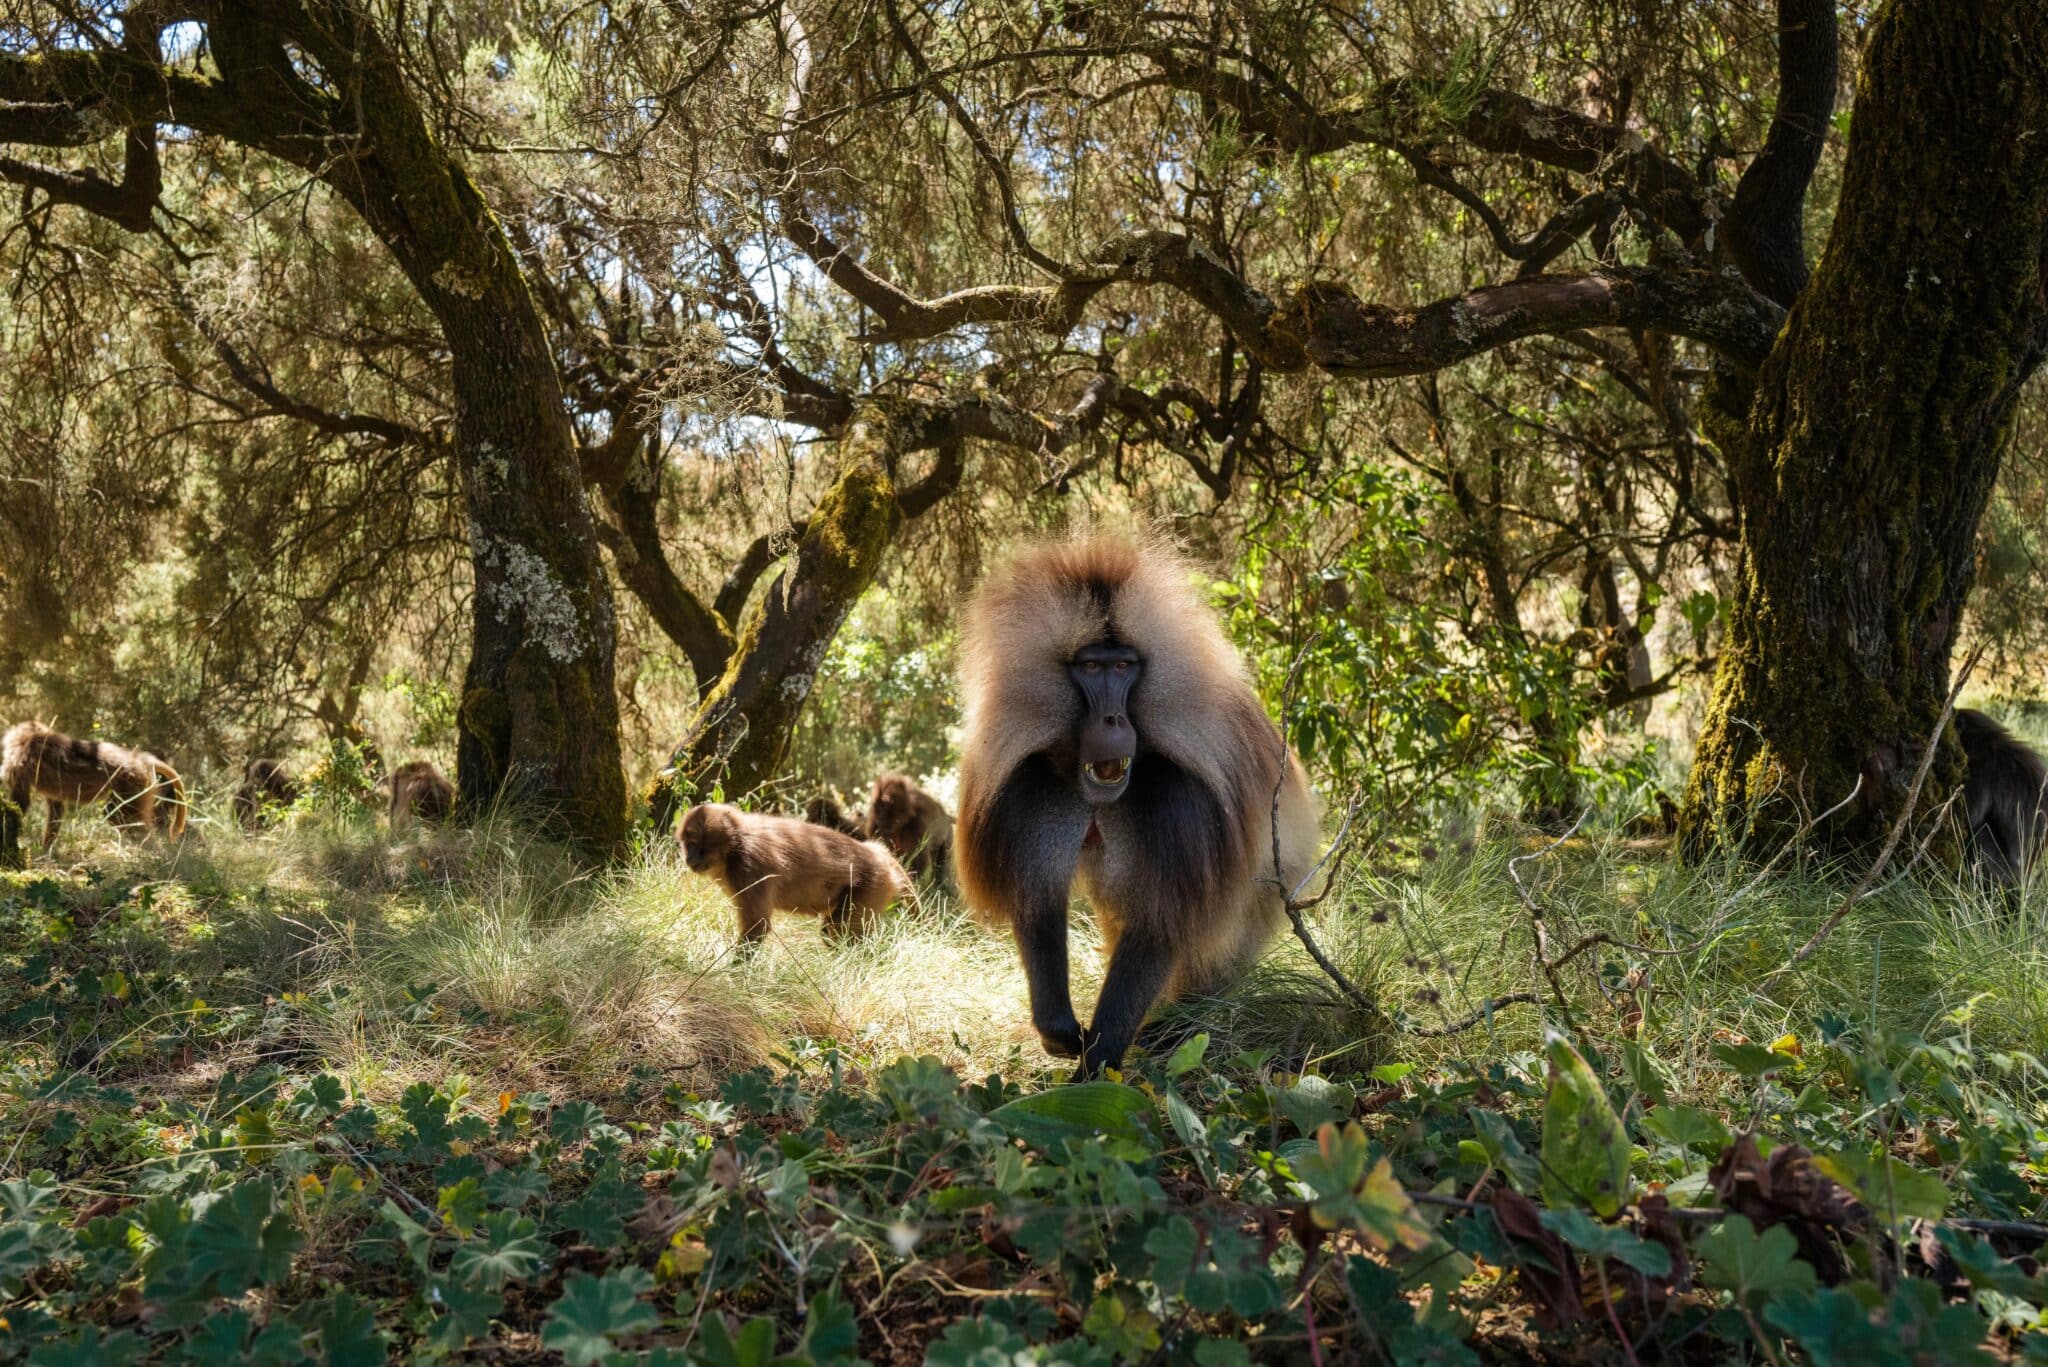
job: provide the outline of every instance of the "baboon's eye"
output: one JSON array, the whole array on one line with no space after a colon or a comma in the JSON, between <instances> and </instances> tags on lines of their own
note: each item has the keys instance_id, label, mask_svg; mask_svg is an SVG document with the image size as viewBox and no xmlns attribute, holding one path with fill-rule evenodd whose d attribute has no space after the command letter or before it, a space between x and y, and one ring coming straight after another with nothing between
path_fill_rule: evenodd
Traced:
<instances>
[{"instance_id":1,"label":"baboon's eye","mask_svg":"<svg viewBox=\"0 0 2048 1367\"><path fill-rule=\"evenodd\" d=\"M1130 667L1130 662L1122 659L1115 662L1114 667L1115 672L1119 674L1128 674Z\"/></svg>"},{"instance_id":2,"label":"baboon's eye","mask_svg":"<svg viewBox=\"0 0 2048 1367\"><path fill-rule=\"evenodd\" d=\"M1082 663L1082 669L1086 672L1092 674L1099 673L1102 667L1100 662L1096 660L1090 659Z\"/></svg>"}]
</instances>

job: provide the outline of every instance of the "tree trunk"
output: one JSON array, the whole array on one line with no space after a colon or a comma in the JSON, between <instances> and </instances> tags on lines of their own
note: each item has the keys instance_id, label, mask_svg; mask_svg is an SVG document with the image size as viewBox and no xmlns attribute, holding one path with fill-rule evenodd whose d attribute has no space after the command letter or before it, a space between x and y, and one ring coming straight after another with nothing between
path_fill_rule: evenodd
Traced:
<instances>
[{"instance_id":1,"label":"tree trunk","mask_svg":"<svg viewBox=\"0 0 2048 1367\"><path fill-rule=\"evenodd\" d=\"M1729 453L1741 515L1740 583L1686 797L1684 823L1689 851L1784 837L1801 818L1839 803L1862 780L1861 794L1819 834L1832 850L1857 849L1880 837L1897 817L1948 690L1950 656L1973 567L1974 540L2021 386L2048 345L2048 146L2048 5L1987 0L1893 0L1874 25L1859 85L1841 199L1824 255L1763 367ZM1930 811L1961 776L1953 744L1937 762L1923 802Z\"/></svg>"},{"instance_id":2,"label":"tree trunk","mask_svg":"<svg viewBox=\"0 0 2048 1367\"><path fill-rule=\"evenodd\" d=\"M603 854L620 848L625 833L626 803L614 682L615 614L556 372L535 314L487 294L473 300L445 297L437 301L453 356L457 453L470 522L471 560L475 582L474 633L459 712L458 801L473 813L507 800L562 835Z\"/></svg>"},{"instance_id":3,"label":"tree trunk","mask_svg":"<svg viewBox=\"0 0 2048 1367\"><path fill-rule=\"evenodd\" d=\"M741 626L729 664L704 698L690 732L648 794L655 831L668 831L682 802L719 784L729 796L750 792L775 775L829 645L861 594L872 584L903 515L889 471L890 422L886 416L866 412L854 420L839 444L842 475L810 516L788 563Z\"/></svg>"}]
</instances>

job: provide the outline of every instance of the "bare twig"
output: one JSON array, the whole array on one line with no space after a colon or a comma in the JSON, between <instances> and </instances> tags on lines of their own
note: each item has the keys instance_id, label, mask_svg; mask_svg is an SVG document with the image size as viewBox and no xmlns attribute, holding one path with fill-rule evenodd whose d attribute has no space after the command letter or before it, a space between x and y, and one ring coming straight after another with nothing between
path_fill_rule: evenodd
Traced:
<instances>
[{"instance_id":1,"label":"bare twig","mask_svg":"<svg viewBox=\"0 0 2048 1367\"><path fill-rule=\"evenodd\" d=\"M1876 860L1845 897L1842 903L1785 966L1794 967L1807 961L1883 873L1916 809L1925 782L1939 748L1940 739L1949 724L1956 701L1982 653L1981 645L1967 657L1956 676L1924 749L1904 805L1891 827Z\"/></svg>"},{"instance_id":2,"label":"bare twig","mask_svg":"<svg viewBox=\"0 0 2048 1367\"><path fill-rule=\"evenodd\" d=\"M1518 1004L1539 1004L1540 998L1532 991L1520 991L1484 1001L1479 1008L1456 1020L1435 1027L1409 1027L1408 1033L1422 1038L1439 1038L1461 1033L1491 1021L1495 1014L1506 1007Z\"/></svg>"}]
</instances>

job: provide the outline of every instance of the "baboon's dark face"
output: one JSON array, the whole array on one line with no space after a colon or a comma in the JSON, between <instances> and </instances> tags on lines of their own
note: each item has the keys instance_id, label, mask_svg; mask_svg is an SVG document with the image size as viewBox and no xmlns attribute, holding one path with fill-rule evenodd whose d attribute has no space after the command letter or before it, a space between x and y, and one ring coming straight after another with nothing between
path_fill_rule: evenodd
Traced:
<instances>
[{"instance_id":1,"label":"baboon's dark face","mask_svg":"<svg viewBox=\"0 0 2048 1367\"><path fill-rule=\"evenodd\" d=\"M703 872L712 860L717 842L712 814L701 807L690 809L685 816L678 834L687 866L694 872Z\"/></svg>"},{"instance_id":2,"label":"baboon's dark face","mask_svg":"<svg viewBox=\"0 0 2048 1367\"><path fill-rule=\"evenodd\" d=\"M1069 663L1068 671L1083 700L1083 713L1076 736L1078 759L1077 787L1086 801L1103 805L1117 801L1128 789L1132 764L1137 754L1137 736L1129 715L1129 697L1144 668L1135 650L1121 644L1101 643L1081 648Z\"/></svg>"},{"instance_id":3,"label":"baboon's dark face","mask_svg":"<svg viewBox=\"0 0 2048 1367\"><path fill-rule=\"evenodd\" d=\"M870 805L869 825L872 832L895 853L902 854L907 840L907 828L913 824L914 813L907 795L897 786L884 786L877 791Z\"/></svg>"}]
</instances>

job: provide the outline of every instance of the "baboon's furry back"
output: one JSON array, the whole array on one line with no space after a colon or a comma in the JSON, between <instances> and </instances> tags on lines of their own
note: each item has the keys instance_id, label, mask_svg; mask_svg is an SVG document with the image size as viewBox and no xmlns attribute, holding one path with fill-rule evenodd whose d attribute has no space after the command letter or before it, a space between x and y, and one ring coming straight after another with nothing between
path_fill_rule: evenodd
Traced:
<instances>
[{"instance_id":1,"label":"baboon's furry back","mask_svg":"<svg viewBox=\"0 0 2048 1367\"><path fill-rule=\"evenodd\" d=\"M188 808L182 781L171 766L153 754L109 743L66 736L36 722L20 722L0 739L0 782L16 805L25 811L30 798L38 796L59 804L91 804L105 801L125 819L162 831L173 840L183 835Z\"/></svg>"}]
</instances>

